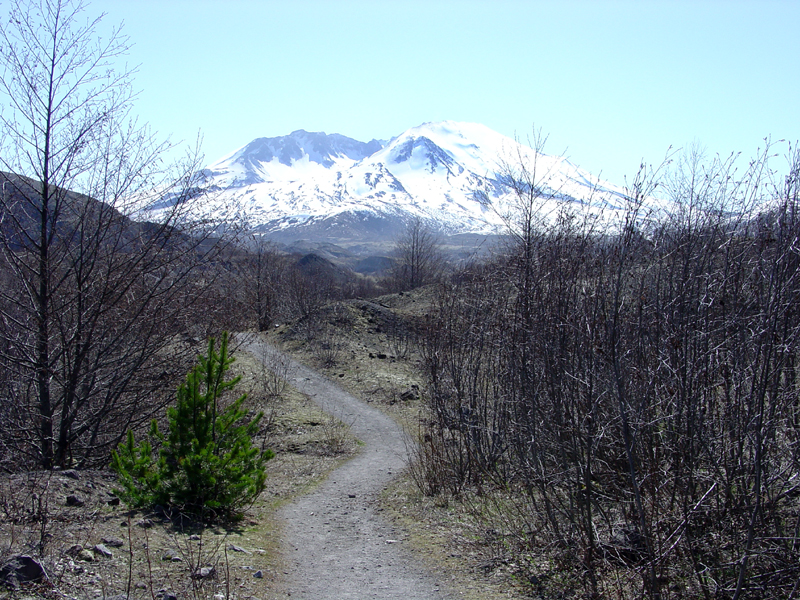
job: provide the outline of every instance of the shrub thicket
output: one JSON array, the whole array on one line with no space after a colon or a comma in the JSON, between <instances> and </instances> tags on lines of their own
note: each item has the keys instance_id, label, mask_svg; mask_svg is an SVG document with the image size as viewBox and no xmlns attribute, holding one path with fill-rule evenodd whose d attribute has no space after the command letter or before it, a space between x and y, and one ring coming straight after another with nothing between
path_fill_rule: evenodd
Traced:
<instances>
[{"instance_id":1,"label":"shrub thicket","mask_svg":"<svg viewBox=\"0 0 800 600\"><path fill-rule=\"evenodd\" d=\"M772 186L765 159L753 161L750 171L738 176L727 163L714 162L668 181L676 203L668 216L643 215L648 183L639 179L631 190L629 211L616 232L599 231L591 219L581 222L565 208L557 221L535 222L541 187L519 186L529 220L518 223L514 246L491 268L467 272L443 288L424 343L431 416L425 447L434 451L420 473L427 493L493 492L494 532L539 582L557 576L562 589L582 589L591 597L789 597L797 593L800 576L800 364L800 328L800 155L794 154L788 178Z\"/></svg>"}]
</instances>

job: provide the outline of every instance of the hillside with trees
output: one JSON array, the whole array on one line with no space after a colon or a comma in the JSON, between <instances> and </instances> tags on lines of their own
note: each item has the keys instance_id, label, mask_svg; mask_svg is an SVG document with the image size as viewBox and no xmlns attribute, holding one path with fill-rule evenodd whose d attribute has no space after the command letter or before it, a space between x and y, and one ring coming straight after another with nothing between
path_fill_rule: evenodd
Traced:
<instances>
[{"instance_id":1,"label":"hillside with trees","mask_svg":"<svg viewBox=\"0 0 800 600\"><path fill-rule=\"evenodd\" d=\"M242 329L252 315L262 331L276 318L306 313L322 303L340 297L357 278L318 264L305 266L300 257L278 256L263 245L246 246L234 222L208 224L188 217L205 201L196 188L201 158L195 149L173 163L165 160L174 147L134 119L133 71L116 68L116 60L125 54L130 43L118 28L105 38L99 36L100 18L85 21L81 2L14 2L10 20L0 28L2 78L0 88L7 103L0 117L3 133L0 188L0 415L0 463L8 469L103 466L128 429L145 427L171 400L173 391L193 363L203 341L225 329ZM159 220L147 219L168 195L171 206L158 212Z\"/></svg>"}]
</instances>

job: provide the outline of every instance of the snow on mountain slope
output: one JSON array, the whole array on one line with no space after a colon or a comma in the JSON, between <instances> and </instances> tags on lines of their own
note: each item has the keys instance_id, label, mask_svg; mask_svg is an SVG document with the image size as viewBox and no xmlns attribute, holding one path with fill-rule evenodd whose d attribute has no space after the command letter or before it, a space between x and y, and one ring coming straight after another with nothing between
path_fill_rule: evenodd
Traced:
<instances>
[{"instance_id":1,"label":"snow on mountain slope","mask_svg":"<svg viewBox=\"0 0 800 600\"><path fill-rule=\"evenodd\" d=\"M233 187L259 183L273 179L295 179L299 173L318 173L340 164L345 167L373 153L382 147L382 143L376 140L366 143L360 142L339 134L310 133L303 130L298 130L289 135L273 138L259 138L228 155L207 168L208 173L220 183Z\"/></svg>"},{"instance_id":2,"label":"snow on mountain slope","mask_svg":"<svg viewBox=\"0 0 800 600\"><path fill-rule=\"evenodd\" d=\"M258 138L206 168L209 186L217 192L205 216L215 216L237 204L251 226L267 234L325 223L328 230L335 229L335 220L348 221L352 230L356 222L400 221L419 216L446 233L495 233L503 226L503 218L513 210L514 196L508 186L508 167L536 169L538 182L552 199L542 210L553 210L558 202L577 202L581 211L614 212L622 205L622 189L592 177L565 159L541 154L480 124L447 121L423 124L408 130L388 142L373 140L367 144L338 134L311 133L301 130L277 138Z\"/></svg>"}]
</instances>

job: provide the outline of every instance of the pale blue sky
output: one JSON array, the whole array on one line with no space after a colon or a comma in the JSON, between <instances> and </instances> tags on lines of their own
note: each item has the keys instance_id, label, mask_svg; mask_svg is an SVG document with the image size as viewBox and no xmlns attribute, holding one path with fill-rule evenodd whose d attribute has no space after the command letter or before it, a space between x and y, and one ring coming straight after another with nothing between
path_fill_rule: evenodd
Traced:
<instances>
[{"instance_id":1,"label":"pale blue sky","mask_svg":"<svg viewBox=\"0 0 800 600\"><path fill-rule=\"evenodd\" d=\"M699 142L711 152L753 154L766 137L800 140L800 0L593 1L299 0L90 0L89 13L107 12L107 24L123 22L133 45L128 61L140 65L135 85L141 90L136 112L159 132L189 142L201 131L208 163L258 137L283 135L297 129L339 133L364 141L389 138L423 122L447 119L482 123L503 134L525 139L534 126L549 135L548 154L565 154L578 165L617 184L634 175L641 159L658 164L669 149Z\"/></svg>"}]
</instances>

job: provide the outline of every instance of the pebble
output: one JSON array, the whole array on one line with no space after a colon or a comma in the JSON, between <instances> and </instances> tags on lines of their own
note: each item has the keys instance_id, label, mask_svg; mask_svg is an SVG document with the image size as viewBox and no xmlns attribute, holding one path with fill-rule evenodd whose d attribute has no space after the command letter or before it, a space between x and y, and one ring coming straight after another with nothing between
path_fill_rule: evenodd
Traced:
<instances>
[{"instance_id":1,"label":"pebble","mask_svg":"<svg viewBox=\"0 0 800 600\"><path fill-rule=\"evenodd\" d=\"M206 579L215 577L216 571L214 567L201 567L194 572L194 577L201 579Z\"/></svg>"},{"instance_id":2,"label":"pebble","mask_svg":"<svg viewBox=\"0 0 800 600\"><path fill-rule=\"evenodd\" d=\"M162 562L163 561L182 562L182 558L177 550L173 549L167 549L161 557Z\"/></svg>"},{"instance_id":3,"label":"pebble","mask_svg":"<svg viewBox=\"0 0 800 600\"><path fill-rule=\"evenodd\" d=\"M78 554L76 558L85 562L94 562L95 558L94 554L90 551L85 549L81 549Z\"/></svg>"}]
</instances>

